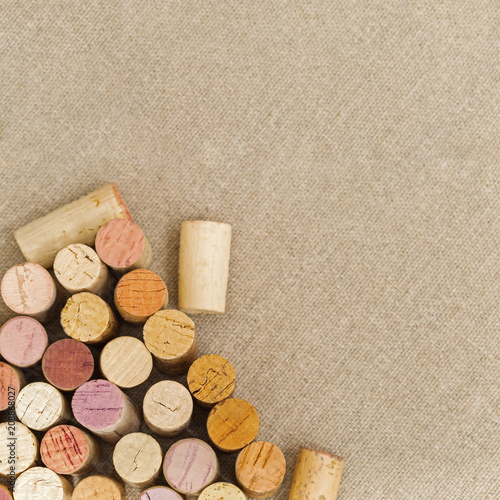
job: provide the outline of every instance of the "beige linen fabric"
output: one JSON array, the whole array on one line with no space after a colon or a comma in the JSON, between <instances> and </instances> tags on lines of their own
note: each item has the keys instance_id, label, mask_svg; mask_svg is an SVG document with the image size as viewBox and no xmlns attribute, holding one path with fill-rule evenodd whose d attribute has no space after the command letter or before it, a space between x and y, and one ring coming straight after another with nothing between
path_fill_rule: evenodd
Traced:
<instances>
[{"instance_id":1,"label":"beige linen fabric","mask_svg":"<svg viewBox=\"0 0 500 500\"><path fill-rule=\"evenodd\" d=\"M298 447L304 445L335 452L347 458L338 500L496 499L500 497L500 250L500 56L500 3L494 0L458 1L206 1L27 1L2 0L0 7L0 272L23 260L11 232L17 227L109 181L115 181L154 249L153 270L164 278L171 294L170 307L177 307L177 259L180 222L187 219L212 219L234 225L227 312L224 316L193 316L199 336L200 352L224 355L234 364L238 378L235 396L252 401L262 418L258 439L270 440L283 449L289 465L283 488L274 498L286 500ZM205 438L206 410L198 409L188 434ZM236 455L221 454L225 480L233 481ZM155 369L151 381L128 393L138 402L151 384L163 378ZM106 444L98 472L109 473L111 447ZM140 336L140 327L122 325L121 333ZM56 322L49 329L52 340L64 336ZM128 499L136 499L138 491L128 488ZM11 316L2 304L0 320ZM173 440L160 439L164 452ZM41 376L33 369L30 380Z\"/></svg>"}]
</instances>

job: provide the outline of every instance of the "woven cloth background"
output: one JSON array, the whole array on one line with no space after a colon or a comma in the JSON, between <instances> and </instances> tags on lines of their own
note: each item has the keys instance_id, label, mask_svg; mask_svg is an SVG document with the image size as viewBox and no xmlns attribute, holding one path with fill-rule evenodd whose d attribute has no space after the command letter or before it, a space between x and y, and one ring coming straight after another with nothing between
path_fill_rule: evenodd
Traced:
<instances>
[{"instance_id":1,"label":"woven cloth background","mask_svg":"<svg viewBox=\"0 0 500 500\"><path fill-rule=\"evenodd\" d=\"M238 376L236 394L255 404L262 420L258 437L280 445L290 465L278 500L286 499L297 451L301 444L338 453L347 459L338 500L419 499L495 499L500 497L500 391L499 387L500 199L500 4L493 0L385 1L327 0L230 2L223 0L106 1L3 0L0 6L0 272L23 260L11 233L17 227L110 181L116 182L136 219L151 241L155 255L152 268L167 281L173 308L177 303L177 258L180 222L186 219L216 219L234 225L227 313L222 316L194 316L202 353L219 353L234 363ZM203 437L206 412L199 410L189 433ZM219 454L224 465L224 478L232 481L235 456ZM104 446L100 470L108 473L111 447ZM122 333L142 334L139 327L123 326ZM63 336L56 323L49 328L53 339ZM147 386L130 393L139 402ZM128 499L135 499L139 492L129 488ZM10 316L2 304L0 321ZM165 452L171 441L161 440Z\"/></svg>"}]
</instances>

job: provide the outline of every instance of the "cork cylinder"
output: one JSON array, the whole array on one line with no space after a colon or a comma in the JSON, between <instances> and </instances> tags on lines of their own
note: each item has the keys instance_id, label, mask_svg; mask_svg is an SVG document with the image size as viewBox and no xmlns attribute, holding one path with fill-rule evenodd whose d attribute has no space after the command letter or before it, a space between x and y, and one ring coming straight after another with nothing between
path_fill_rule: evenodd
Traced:
<instances>
[{"instance_id":1,"label":"cork cylinder","mask_svg":"<svg viewBox=\"0 0 500 500\"><path fill-rule=\"evenodd\" d=\"M20 474L15 484L14 500L72 500L73 485L64 477L45 467L34 467Z\"/></svg>"},{"instance_id":2,"label":"cork cylinder","mask_svg":"<svg viewBox=\"0 0 500 500\"><path fill-rule=\"evenodd\" d=\"M299 451L295 467L289 496L289 500L301 500L305 498L322 498L336 500L342 474L344 459L336 455L329 453L315 450L305 447L301 447Z\"/></svg>"},{"instance_id":3,"label":"cork cylinder","mask_svg":"<svg viewBox=\"0 0 500 500\"><path fill-rule=\"evenodd\" d=\"M188 313L225 313L225 308L229 266L231 235L231 226L225 223L206 221L186 221L181 224L179 263L179 309Z\"/></svg>"},{"instance_id":4,"label":"cork cylinder","mask_svg":"<svg viewBox=\"0 0 500 500\"><path fill-rule=\"evenodd\" d=\"M124 482L134 487L142 488L146 488L154 483L161 473L162 457L162 451L158 442L150 435L138 432L129 434L120 439L116 445L113 454L113 464L117 473Z\"/></svg>"},{"instance_id":5,"label":"cork cylinder","mask_svg":"<svg viewBox=\"0 0 500 500\"><path fill-rule=\"evenodd\" d=\"M99 228L110 220L120 218L132 220L131 215L114 183L110 183L94 191L18 229L14 233L15 238L21 250L27 261L36 263L46 268L51 267L58 252L69 244L80 243L92 246Z\"/></svg>"},{"instance_id":6,"label":"cork cylinder","mask_svg":"<svg viewBox=\"0 0 500 500\"><path fill-rule=\"evenodd\" d=\"M198 500L246 500L247 497L245 495L238 487L230 483L224 482L219 482L211 485L204 489L200 495Z\"/></svg>"},{"instance_id":7,"label":"cork cylinder","mask_svg":"<svg viewBox=\"0 0 500 500\"><path fill-rule=\"evenodd\" d=\"M11 490L10 490L6 487L8 486L0 485L0 500L13 500Z\"/></svg>"},{"instance_id":8,"label":"cork cylinder","mask_svg":"<svg viewBox=\"0 0 500 500\"><path fill-rule=\"evenodd\" d=\"M33 466L39 457L39 444L37 439L33 433L23 424L19 422L12 421L0 423L0 475L7 477L11 470L10 460L15 462L15 476Z\"/></svg>"},{"instance_id":9,"label":"cork cylinder","mask_svg":"<svg viewBox=\"0 0 500 500\"><path fill-rule=\"evenodd\" d=\"M95 245L97 253L102 260L104 262L113 269L119 272L125 273L135 269L148 269L152 261L152 249L141 228L131 220L119 219L114 219L103 225L99 230L96 237Z\"/></svg>"},{"instance_id":10,"label":"cork cylinder","mask_svg":"<svg viewBox=\"0 0 500 500\"><path fill-rule=\"evenodd\" d=\"M72 406L73 414L78 423L109 443L115 443L123 436L129 433L134 433L138 431L141 423L140 411L130 399L114 384L106 380L96 379L85 383L75 391L72 400Z\"/></svg>"},{"instance_id":11,"label":"cork cylinder","mask_svg":"<svg viewBox=\"0 0 500 500\"><path fill-rule=\"evenodd\" d=\"M74 489L72 500L126 500L125 490L122 484L116 480L107 476L97 475L92 475L81 480Z\"/></svg>"},{"instance_id":12,"label":"cork cylinder","mask_svg":"<svg viewBox=\"0 0 500 500\"><path fill-rule=\"evenodd\" d=\"M142 492L138 500L183 500L182 496L174 490L168 487L162 486L155 486L146 490Z\"/></svg>"},{"instance_id":13,"label":"cork cylinder","mask_svg":"<svg viewBox=\"0 0 500 500\"><path fill-rule=\"evenodd\" d=\"M35 263L28 263L12 266L5 274L2 279L0 286L1 295L6 305L17 314L32 317L43 323L50 321L54 317L57 297L57 290L55 282L49 272L41 266Z\"/></svg>"},{"instance_id":14,"label":"cork cylinder","mask_svg":"<svg viewBox=\"0 0 500 500\"><path fill-rule=\"evenodd\" d=\"M18 369L4 362L0 362L0 412L14 406L17 397L20 391L25 386L25 379L23 373Z\"/></svg>"}]
</instances>

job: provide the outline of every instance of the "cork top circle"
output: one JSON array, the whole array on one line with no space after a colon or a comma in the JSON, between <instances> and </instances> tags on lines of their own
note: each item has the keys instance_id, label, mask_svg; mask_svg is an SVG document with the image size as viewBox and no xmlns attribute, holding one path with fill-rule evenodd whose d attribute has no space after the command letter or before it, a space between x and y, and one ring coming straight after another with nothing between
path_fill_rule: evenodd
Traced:
<instances>
[{"instance_id":1,"label":"cork top circle","mask_svg":"<svg viewBox=\"0 0 500 500\"><path fill-rule=\"evenodd\" d=\"M33 465L37 458L38 454L38 441L36 437L29 428L20 422L15 422L14 426L9 425L6 421L0 424L0 475L7 476L11 466L8 462L10 455L10 449L7 447L15 437L16 446L15 450L16 458L16 473L20 473Z\"/></svg>"},{"instance_id":2,"label":"cork top circle","mask_svg":"<svg viewBox=\"0 0 500 500\"><path fill-rule=\"evenodd\" d=\"M125 499L125 491L122 485L116 481L106 476L98 475L92 475L81 480L74 489L72 500L120 500Z\"/></svg>"},{"instance_id":3,"label":"cork top circle","mask_svg":"<svg viewBox=\"0 0 500 500\"><path fill-rule=\"evenodd\" d=\"M17 479L15 485L15 500L51 499L52 500L63 500L67 499L67 490L63 485L62 479L53 471L44 467L32 467L21 474Z\"/></svg>"},{"instance_id":4,"label":"cork top circle","mask_svg":"<svg viewBox=\"0 0 500 500\"><path fill-rule=\"evenodd\" d=\"M2 485L0 485L0 500L12 500L13 497L11 495L9 491L6 486Z\"/></svg>"},{"instance_id":5,"label":"cork top circle","mask_svg":"<svg viewBox=\"0 0 500 500\"><path fill-rule=\"evenodd\" d=\"M198 500L246 500L247 498L245 494L236 486L230 483L218 482L219 483L214 483L204 489L198 498Z\"/></svg>"},{"instance_id":6,"label":"cork top circle","mask_svg":"<svg viewBox=\"0 0 500 500\"><path fill-rule=\"evenodd\" d=\"M56 255L53 266L55 276L64 287L70 290L76 288L81 290L92 286L95 281L101 273L102 264L96 252L90 247L84 244L76 243L68 246L60 250Z\"/></svg>"},{"instance_id":7,"label":"cork top circle","mask_svg":"<svg viewBox=\"0 0 500 500\"><path fill-rule=\"evenodd\" d=\"M148 489L141 494L138 500L183 500L181 496L174 490L168 487L162 486L157 486Z\"/></svg>"},{"instance_id":8,"label":"cork top circle","mask_svg":"<svg viewBox=\"0 0 500 500\"><path fill-rule=\"evenodd\" d=\"M20 374L21 372L4 362L0 362L0 411L6 410L9 406L9 401L14 402L21 388L23 381ZM15 390L10 392L14 394L10 397L13 399L9 399L9 386Z\"/></svg>"}]
</instances>

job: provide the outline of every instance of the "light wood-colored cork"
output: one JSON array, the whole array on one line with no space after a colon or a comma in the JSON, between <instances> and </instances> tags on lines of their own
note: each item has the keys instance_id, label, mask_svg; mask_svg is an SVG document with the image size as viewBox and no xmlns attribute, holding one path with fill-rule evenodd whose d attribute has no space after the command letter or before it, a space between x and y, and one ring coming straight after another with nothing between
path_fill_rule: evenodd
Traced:
<instances>
[{"instance_id":1,"label":"light wood-colored cork","mask_svg":"<svg viewBox=\"0 0 500 500\"><path fill-rule=\"evenodd\" d=\"M344 461L343 458L333 454L315 450L305 447L301 447L299 451L296 463L291 487L289 495L289 500L320 499L336 500L341 479Z\"/></svg>"},{"instance_id":2,"label":"light wood-colored cork","mask_svg":"<svg viewBox=\"0 0 500 500\"><path fill-rule=\"evenodd\" d=\"M151 316L146 322L144 326L143 333L145 345L155 358L156 365L160 371L169 375L177 375L185 373L198 356L198 345L195 332L195 327L193 321L185 314L176 310L160 310Z\"/></svg>"},{"instance_id":3,"label":"light wood-colored cork","mask_svg":"<svg viewBox=\"0 0 500 500\"><path fill-rule=\"evenodd\" d=\"M139 324L144 322L161 308L166 308L168 303L168 293L167 288L163 280L155 273L146 269L137 269L124 275L120 280L115 288L114 299L116 308L125 321Z\"/></svg>"},{"instance_id":4,"label":"light wood-colored cork","mask_svg":"<svg viewBox=\"0 0 500 500\"><path fill-rule=\"evenodd\" d=\"M0 485L0 500L13 500L12 494L8 487L3 485Z\"/></svg>"},{"instance_id":5,"label":"light wood-colored cork","mask_svg":"<svg viewBox=\"0 0 500 500\"><path fill-rule=\"evenodd\" d=\"M75 243L80 243L92 246L99 228L110 220L120 218L133 220L126 206L120 193L114 184L110 183L26 225L18 229L14 233L15 238L21 250L27 261L37 263L47 268L51 267L58 252L63 248Z\"/></svg>"},{"instance_id":6,"label":"light wood-colored cork","mask_svg":"<svg viewBox=\"0 0 500 500\"><path fill-rule=\"evenodd\" d=\"M138 338L127 336L121 336L112 340L106 344L101 353L100 364L101 371L105 378L122 388L132 388L141 384L146 381L151 373L153 366L153 359L151 354L143 343Z\"/></svg>"},{"instance_id":7,"label":"light wood-colored cork","mask_svg":"<svg viewBox=\"0 0 500 500\"><path fill-rule=\"evenodd\" d=\"M153 254L151 246L140 227L132 221L123 219L115 219L102 226L97 234L95 244L97 253L104 262L116 271L125 273L135 269L148 269L151 263Z\"/></svg>"},{"instance_id":8,"label":"light wood-colored cork","mask_svg":"<svg viewBox=\"0 0 500 500\"><path fill-rule=\"evenodd\" d=\"M183 500L183 498L174 490L168 487L162 486L154 486L156 487L149 488L141 493L139 500Z\"/></svg>"},{"instance_id":9,"label":"light wood-colored cork","mask_svg":"<svg viewBox=\"0 0 500 500\"><path fill-rule=\"evenodd\" d=\"M73 486L66 478L45 467L33 467L19 476L15 484L14 500L72 500Z\"/></svg>"},{"instance_id":10,"label":"light wood-colored cork","mask_svg":"<svg viewBox=\"0 0 500 500\"><path fill-rule=\"evenodd\" d=\"M25 384L25 378L22 371L4 362L0 362L0 411L3 411L10 407L14 407L17 396Z\"/></svg>"},{"instance_id":11,"label":"light wood-colored cork","mask_svg":"<svg viewBox=\"0 0 500 500\"><path fill-rule=\"evenodd\" d=\"M53 265L54 273L58 281L66 290L72 294L83 292L90 292L98 295L104 291L109 287L110 277L107 267L100 259L95 250L88 246L83 244L76 243L68 246L60 250L57 254Z\"/></svg>"},{"instance_id":12,"label":"light wood-colored cork","mask_svg":"<svg viewBox=\"0 0 500 500\"><path fill-rule=\"evenodd\" d=\"M81 480L74 489L72 500L126 500L125 490L122 484L116 480L107 476L97 475L92 475Z\"/></svg>"},{"instance_id":13,"label":"light wood-colored cork","mask_svg":"<svg viewBox=\"0 0 500 500\"><path fill-rule=\"evenodd\" d=\"M280 449L275 445L269 442L259 441L247 445L238 455L235 466L235 472L238 483L245 494L252 498L259 499L265 499L275 494L279 489L282 483L286 470L286 461L284 456Z\"/></svg>"},{"instance_id":14,"label":"light wood-colored cork","mask_svg":"<svg viewBox=\"0 0 500 500\"><path fill-rule=\"evenodd\" d=\"M4 476L8 476L11 471L11 466L14 467L14 474L16 475L21 473L34 465L39 456L39 444L36 437L25 425L20 422L14 421L0 423L0 475Z\"/></svg>"},{"instance_id":15,"label":"light wood-colored cork","mask_svg":"<svg viewBox=\"0 0 500 500\"><path fill-rule=\"evenodd\" d=\"M20 315L24 315L33 317L43 323L53 319L57 296L57 290L55 282L49 272L41 266L35 263L28 262L11 267L5 274L2 279L0 286L1 294L5 303L11 310Z\"/></svg>"},{"instance_id":16,"label":"light wood-colored cork","mask_svg":"<svg viewBox=\"0 0 500 500\"><path fill-rule=\"evenodd\" d=\"M220 355L209 354L201 357L194 361L188 372L187 379L188 387L196 402L205 407L211 407L229 397L234 392L236 381L236 373L231 363Z\"/></svg>"},{"instance_id":17,"label":"light wood-colored cork","mask_svg":"<svg viewBox=\"0 0 500 500\"><path fill-rule=\"evenodd\" d=\"M208 221L186 221L181 224L179 263L179 309L188 313L225 313L225 308L230 256L231 226L224 223Z\"/></svg>"},{"instance_id":18,"label":"light wood-colored cork","mask_svg":"<svg viewBox=\"0 0 500 500\"><path fill-rule=\"evenodd\" d=\"M134 433L124 436L116 445L113 454L113 464L116 471L123 481L132 486L140 488L145 488L153 484L160 474L162 463L162 451L160 445L152 436L142 433Z\"/></svg>"},{"instance_id":19,"label":"light wood-colored cork","mask_svg":"<svg viewBox=\"0 0 500 500\"><path fill-rule=\"evenodd\" d=\"M192 398L189 392L184 386L177 382L168 380L164 380L155 384L149 389L144 398L143 405L143 410L144 420L150 429L160 435L170 437L178 435L188 427L193 413L193 403Z\"/></svg>"},{"instance_id":20,"label":"light wood-colored cork","mask_svg":"<svg viewBox=\"0 0 500 500\"><path fill-rule=\"evenodd\" d=\"M223 482L219 482L211 485L204 489L200 495L198 500L246 500L247 497L245 495L238 487L230 483Z\"/></svg>"},{"instance_id":21,"label":"light wood-colored cork","mask_svg":"<svg viewBox=\"0 0 500 500\"><path fill-rule=\"evenodd\" d=\"M83 292L74 295L69 298L61 312L60 322L66 335L74 339L82 342L91 344L104 342L109 340L116 334L118 326L117 320L110 306L102 299L97 295L87 292Z\"/></svg>"},{"instance_id":22,"label":"light wood-colored cork","mask_svg":"<svg viewBox=\"0 0 500 500\"><path fill-rule=\"evenodd\" d=\"M71 420L71 412L69 404L60 391L50 384L43 382L34 382L25 386L19 393L16 403L16 415L23 424L35 431L46 431L52 427Z\"/></svg>"},{"instance_id":23,"label":"light wood-colored cork","mask_svg":"<svg viewBox=\"0 0 500 500\"><path fill-rule=\"evenodd\" d=\"M214 445L222 451L231 452L240 450L253 441L257 435L259 427L259 418L256 409L248 402L242 399L234 398L229 398L214 406L210 412L207 421L207 430L210 438Z\"/></svg>"}]
</instances>

